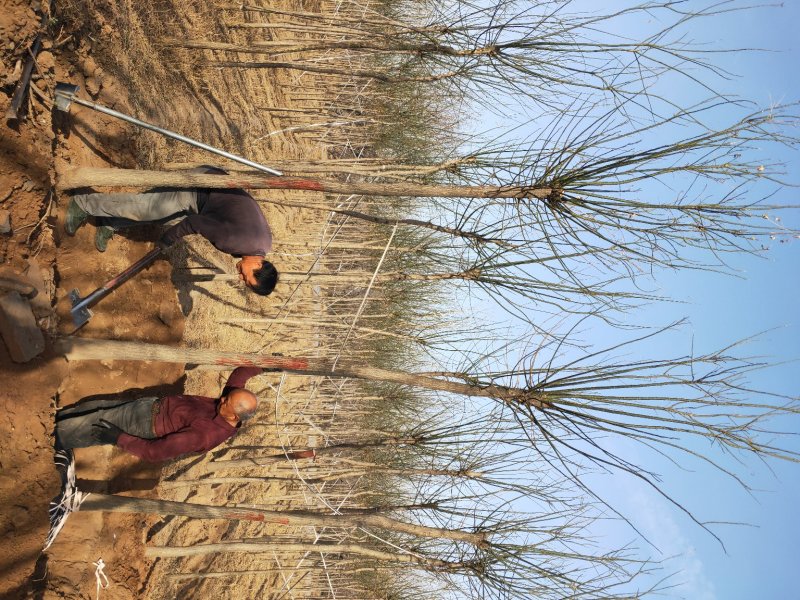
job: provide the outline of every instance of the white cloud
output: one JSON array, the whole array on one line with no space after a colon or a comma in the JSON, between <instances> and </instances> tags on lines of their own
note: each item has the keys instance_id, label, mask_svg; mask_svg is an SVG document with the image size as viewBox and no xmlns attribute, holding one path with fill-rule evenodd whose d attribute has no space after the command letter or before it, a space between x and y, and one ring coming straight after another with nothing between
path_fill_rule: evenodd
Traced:
<instances>
[{"instance_id":1,"label":"white cloud","mask_svg":"<svg viewBox=\"0 0 800 600\"><path fill-rule=\"evenodd\" d=\"M704 564L698 555L695 548L683 534L679 526L672 516L670 507L662 499L641 490L630 489L631 493L628 499L631 509L630 516L646 536L658 549L664 559L663 565L666 572L675 572L669 583L675 585L666 593L670 597L697 600L716 600L717 596L713 582L706 575Z\"/></svg>"}]
</instances>

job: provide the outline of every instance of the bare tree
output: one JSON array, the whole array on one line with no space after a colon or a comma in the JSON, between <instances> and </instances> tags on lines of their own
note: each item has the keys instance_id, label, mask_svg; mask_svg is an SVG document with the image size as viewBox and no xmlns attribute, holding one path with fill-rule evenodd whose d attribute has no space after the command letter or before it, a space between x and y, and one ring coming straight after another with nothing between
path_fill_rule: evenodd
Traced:
<instances>
[{"instance_id":1,"label":"bare tree","mask_svg":"<svg viewBox=\"0 0 800 600\"><path fill-rule=\"evenodd\" d=\"M763 365L734 357L730 348L698 356L687 355L664 359L620 360L614 354L638 340L591 353L558 366L561 342L557 342L549 360L541 348L502 370L453 373L431 376L350 363L311 358L292 358L228 353L127 342L62 337L56 347L70 360L115 359L227 365L254 365L299 374L381 381L453 394L495 400L499 413L486 416L504 423L503 412L509 410L541 457L561 471L564 476L580 482L580 467L586 462L629 474L647 483L702 525L690 512L676 501L645 466L618 455L603 440L608 436L619 436L680 458L698 460L722 471L746 487L744 480L717 460L695 450L690 440L703 440L725 452L762 458L798 461L798 454L775 440L779 433L770 429L766 422L777 415L795 415L798 411L797 399L786 398L770 401L770 395L749 388L744 378L748 372Z\"/></svg>"},{"instance_id":2,"label":"bare tree","mask_svg":"<svg viewBox=\"0 0 800 600\"><path fill-rule=\"evenodd\" d=\"M709 50L686 41L684 30L692 23L732 10L725 6L713 5L692 13L680 1L646 2L614 11L570 14L570 2L550 0L534 4L500 0L485 6L440 2L381 7L359 20L338 14L332 15L254 7L243 7L251 14L279 15L285 19L280 26L298 36L293 39L240 44L200 40L166 40L167 45L242 54L264 54L272 60L209 60L206 64L220 68L278 68L298 70L329 76L353 77L388 84L407 83L437 85L440 93L453 98L467 98L495 110L503 109L486 99L502 94L511 102L534 104L547 110L565 110L574 100L591 94L605 95L621 104L630 101L655 103L651 83L664 74L676 74L710 91L709 78L727 74L708 61ZM644 15L666 25L639 33L641 39L632 39L612 33L618 22ZM236 26L252 32L277 27L273 21L262 22L235 22Z\"/></svg>"},{"instance_id":3,"label":"bare tree","mask_svg":"<svg viewBox=\"0 0 800 600\"><path fill-rule=\"evenodd\" d=\"M655 130L692 119L715 106L707 106L680 112L668 119L630 131L620 120L617 110L589 123L579 120L570 125L560 123L569 133L546 133L526 146L490 153L484 160L471 162L461 170L461 179L483 179L484 184L391 182L275 177L251 174L225 176L87 168L72 169L61 174L58 185L63 189L94 186L244 187L254 189L288 189L352 195L446 199L455 201L436 205L455 225L365 216L367 220L385 224L412 225L463 238L483 246L498 244L528 257L543 248L556 264L560 257L591 256L596 264L695 266L681 249L691 246L709 250L716 256L753 248L753 240L781 232L780 228L762 217L776 207L745 197L745 184L765 180L779 182L779 166L755 162L749 155L756 145L773 143L795 145L798 141L783 131L798 121L788 109L773 109L749 115L725 128L704 131L672 143L649 147L642 140ZM644 179L665 181L684 176L685 191L664 199L642 197L638 186ZM350 217L363 218L355 212L338 211ZM699 189L702 184L715 184L711 190Z\"/></svg>"}]
</instances>

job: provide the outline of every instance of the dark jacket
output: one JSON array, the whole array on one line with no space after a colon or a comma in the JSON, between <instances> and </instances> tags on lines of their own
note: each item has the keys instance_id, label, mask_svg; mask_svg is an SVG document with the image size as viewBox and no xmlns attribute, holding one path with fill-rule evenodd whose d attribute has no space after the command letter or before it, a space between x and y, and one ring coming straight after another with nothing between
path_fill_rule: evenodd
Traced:
<instances>
[{"instance_id":1,"label":"dark jacket","mask_svg":"<svg viewBox=\"0 0 800 600\"><path fill-rule=\"evenodd\" d=\"M198 190L198 214L192 214L166 231L160 239L164 244L171 245L184 236L192 234L200 234L220 251L236 256L265 256L272 248L272 233L265 217L256 201L246 192L240 189L222 190L223 189Z\"/></svg>"}]
</instances>

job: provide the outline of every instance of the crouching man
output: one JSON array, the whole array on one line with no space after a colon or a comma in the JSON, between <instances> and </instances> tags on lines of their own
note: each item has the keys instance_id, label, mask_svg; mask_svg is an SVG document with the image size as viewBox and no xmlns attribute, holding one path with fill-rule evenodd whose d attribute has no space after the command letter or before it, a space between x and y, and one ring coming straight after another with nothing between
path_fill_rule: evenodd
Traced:
<instances>
[{"instance_id":1,"label":"crouching man","mask_svg":"<svg viewBox=\"0 0 800 600\"><path fill-rule=\"evenodd\" d=\"M255 293L266 296L273 292L278 280L278 271L265 256L272 251L272 231L257 202L244 189L182 189L160 188L149 192L122 194L91 193L74 195L68 206L64 226L67 234L72 235L92 216L96 218L97 229L95 239L96 248L103 253L116 230L141 223L158 222L165 223L184 217L165 232L157 243L167 249L185 236L198 234L205 238L220 251L240 258L236 266L240 279ZM203 165L192 172L224 174L225 170Z\"/></svg>"},{"instance_id":2,"label":"crouching man","mask_svg":"<svg viewBox=\"0 0 800 600\"><path fill-rule=\"evenodd\" d=\"M239 367L232 372L219 397L176 395L162 397L102 399L80 403L60 410L56 416L55 436L57 451L113 443L126 451L148 462L161 462L189 453L204 453L221 444L236 434L242 422L254 416L257 406L257 396L243 388L248 380L264 370L257 367Z\"/></svg>"}]
</instances>

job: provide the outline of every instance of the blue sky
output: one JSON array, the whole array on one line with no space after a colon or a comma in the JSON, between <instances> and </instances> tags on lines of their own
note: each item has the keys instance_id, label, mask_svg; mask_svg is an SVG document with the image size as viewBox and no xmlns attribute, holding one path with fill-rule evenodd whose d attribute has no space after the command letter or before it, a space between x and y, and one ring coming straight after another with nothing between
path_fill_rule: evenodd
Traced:
<instances>
[{"instance_id":1,"label":"blue sky","mask_svg":"<svg viewBox=\"0 0 800 600\"><path fill-rule=\"evenodd\" d=\"M683 470L629 442L617 442L625 457L642 457L643 463L664 476L665 489L703 521L721 521L740 524L711 526L726 547L650 489L623 475L597 476L594 489L637 525L653 545L648 547L628 526L610 521L597 523L592 532L602 536L597 545L609 551L633 542L641 556L663 561L664 570L657 577L676 572L662 597L698 599L779 599L800 597L794 573L800 550L800 464L750 461L742 465L723 459L723 465L734 467L754 490L751 494L714 470L685 460L694 470ZM740 355L759 356L775 366L751 376L755 388L797 397L800 393L797 383L800 357L800 314L797 308L800 290L800 240L790 235L776 235L757 255L737 254L729 263L737 276L695 271L656 271L653 291L682 303L653 303L629 314L628 324L665 325L688 317L688 322L675 332L658 337L650 355L663 357L711 351L760 333L740 350ZM710 73L696 72L718 91L752 101L755 109L800 101L800 79L796 75L800 59L800 43L795 31L800 24L800 2L789 2L780 7L764 7L693 21L684 29L688 40L705 43L707 49L760 48L766 51L742 51L712 55L710 61L736 75L728 80L710 78ZM660 78L656 91L687 108L706 95L684 78L668 76ZM800 185L800 153L794 149L773 146L755 149L765 161L785 163L786 181ZM634 0L574 0L570 10L607 13L636 4ZM658 26L656 19L640 16L622 21L613 33L638 39L642 31ZM631 337L593 324L581 336L601 349L616 340ZM800 206L797 187L785 187L769 198L770 203ZM800 209L774 213L785 227L800 230ZM721 108L714 122L728 124L742 117L740 108ZM764 197L775 191L775 185L753 185L746 198ZM776 423L776 429L800 432L800 416ZM483 127L507 127L500 115L482 114ZM688 0L679 6L688 10L708 7L712 3ZM783 439L782 445L800 452L800 439ZM721 3L721 8L744 6L744 2ZM721 452L703 447L710 457L720 458ZM666 200L663 186L658 188L659 197Z\"/></svg>"},{"instance_id":2,"label":"blue sky","mask_svg":"<svg viewBox=\"0 0 800 600\"><path fill-rule=\"evenodd\" d=\"M663 570L656 578L675 573L662 597L700 599L779 599L800 597L794 573L800 551L800 464L746 460L742 465L724 457L717 447L691 446L735 469L754 490L751 494L719 472L696 461L681 461L679 467L631 442L619 440L615 449L635 462L638 457L649 468L663 476L664 488L702 521L736 523L711 525L725 547L661 496L630 477L614 474L594 477L593 488L640 529L652 545L647 544L622 522L600 521L591 528L600 550L612 551L632 542L640 556L663 561ZM736 276L697 271L658 271L650 291L682 302L652 303L626 315L627 324L654 326L689 319L677 330L655 339L647 356L664 358L713 351L759 333L738 354L761 357L776 366L751 375L754 388L796 397L800 394L796 373L799 369L800 347L800 320L797 307L800 296L800 240L790 235L775 235L756 255L738 254L728 261ZM707 49L760 48L766 51L743 51L710 55L710 61L736 75L728 80L711 79L708 72L696 71L697 77L707 77L714 90L753 101L753 110L800 101L800 83L796 74L800 59L800 46L795 30L800 23L800 1L777 7L762 7L690 22L685 29L688 40L705 43ZM686 108L706 96L686 79L664 75L655 91ZM785 163L786 181L800 185L800 152L774 145L753 150L757 161ZM584 327L580 337L601 349L634 335L594 324ZM635 4L635 0L574 0L569 9L607 14ZM648 28L659 27L654 16L623 19L614 33L636 39ZM508 318L483 299L461 297L465 312L479 310L500 322ZM476 115L476 129L499 131L510 126L502 116L487 111ZM799 187L785 187L769 198L770 203L800 207ZM770 218L780 217L782 225L800 231L800 209L771 213ZM742 117L742 110L732 106L719 108L714 123L727 125ZM746 197L752 201L770 195L776 187L766 182L752 187ZM775 423L777 430L800 432L800 415ZM681 189L649 188L642 184L643 196L655 189L660 200L677 197ZM688 10L710 6L711 2L687 0L678 6ZM800 439L782 439L782 446L800 452ZM719 3L722 9L746 5L739 1ZM511 135L525 135L525 127L518 128Z\"/></svg>"},{"instance_id":3,"label":"blue sky","mask_svg":"<svg viewBox=\"0 0 800 600\"><path fill-rule=\"evenodd\" d=\"M757 492L751 495L712 472L684 473L667 464L659 465L671 490L703 519L744 522L750 525L715 527L725 543L727 554L719 543L655 494L621 477L597 483L627 514L632 515L660 551L667 571L680 571L672 583L680 583L664 595L696 599L795 598L799 596L795 574L800 548L800 465L772 463L751 463L743 471ZM769 357L772 364L800 359L800 322L798 306L800 291L800 239L779 235L759 257L741 255L732 263L741 278L698 272L660 272L656 277L660 292L687 303L649 306L632 317L643 323L652 322L655 315L663 324L688 316L690 323L682 328L681 335L666 337L663 352L685 351L692 342L696 349L710 350L763 331L769 331L747 345L745 354ZM800 2L789 2L780 7L758 9L718 17L704 22L701 30L692 32L692 38L709 42L712 47L759 47L774 52L739 52L714 58L739 77L716 86L753 101L760 107L800 100L800 81L796 74L800 59L800 45L796 31L800 21ZM797 396L799 363L787 363L751 377L757 387ZM786 164L787 180L800 184L800 157L796 150L784 149L769 154ZM800 206L797 188L785 188L769 201ZM778 213L785 225L800 230L800 211ZM622 528L608 527L608 540L627 541L633 537ZM800 418L782 424L788 429L800 432ZM605 2L604 10L631 3ZM800 451L800 440L789 441L789 445ZM682 89L675 89L672 97L681 97ZM650 547L643 551L658 556ZM694 7L703 3L687 2Z\"/></svg>"}]
</instances>

